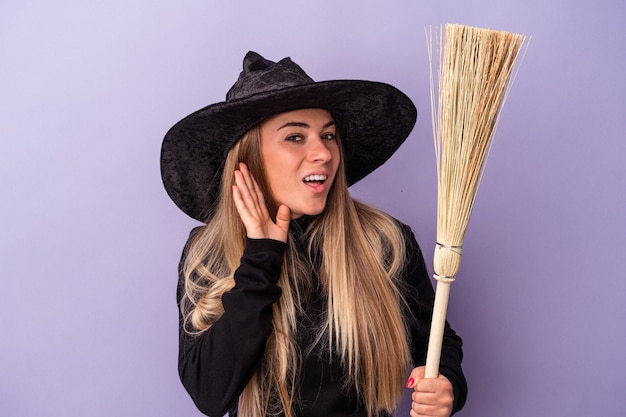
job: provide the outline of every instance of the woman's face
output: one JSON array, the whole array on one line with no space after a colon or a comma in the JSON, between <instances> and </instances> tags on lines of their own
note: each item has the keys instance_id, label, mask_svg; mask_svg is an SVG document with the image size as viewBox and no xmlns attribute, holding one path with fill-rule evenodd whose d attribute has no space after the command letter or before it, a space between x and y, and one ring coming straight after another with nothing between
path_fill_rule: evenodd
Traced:
<instances>
[{"instance_id":1,"label":"woman's face","mask_svg":"<svg viewBox=\"0 0 626 417\"><path fill-rule=\"evenodd\" d=\"M337 140L335 123L328 111L321 109L304 109L279 114L267 120L260 126L261 142L261 153L265 169L265 174L273 197L278 205L283 204L290 208L293 219L306 215L317 215L325 209L328 194L337 172L340 160L340 152Z\"/></svg>"}]
</instances>

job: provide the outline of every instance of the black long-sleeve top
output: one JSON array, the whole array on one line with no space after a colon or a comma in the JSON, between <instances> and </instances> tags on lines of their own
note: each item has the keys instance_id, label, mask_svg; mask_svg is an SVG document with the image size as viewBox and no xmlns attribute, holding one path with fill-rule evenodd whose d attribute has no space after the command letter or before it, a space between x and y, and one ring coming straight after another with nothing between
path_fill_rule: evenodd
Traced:
<instances>
[{"instance_id":1,"label":"black long-sleeve top","mask_svg":"<svg viewBox=\"0 0 626 417\"><path fill-rule=\"evenodd\" d=\"M180 316L179 375L184 386L200 411L212 417L220 417L229 412L234 416L239 395L254 374L263 355L267 335L271 327L273 303L281 297L281 288L276 284L280 274L285 243L268 239L248 239L239 267L234 273L235 287L221 296L225 314L200 336L191 336L185 333ZM298 396L299 400L295 410L297 416L313 417L368 416L357 396L355 387L345 387L340 359L336 355L331 362L327 353L309 349L313 343L317 328L326 308L326 300L314 273L312 291L305 305L308 314L300 318L297 340L303 359ZM406 284L404 288L410 309L410 337L411 355L415 367L425 364L428 335L434 299L434 293L420 249L410 228L404 226L408 259L402 278ZM451 381L454 393L453 412L463 408L467 393L467 385L461 368L462 352L462 341L446 322L439 372ZM177 295L179 304L182 296L183 279L181 273ZM290 238L300 239L297 227L292 227Z\"/></svg>"}]
</instances>

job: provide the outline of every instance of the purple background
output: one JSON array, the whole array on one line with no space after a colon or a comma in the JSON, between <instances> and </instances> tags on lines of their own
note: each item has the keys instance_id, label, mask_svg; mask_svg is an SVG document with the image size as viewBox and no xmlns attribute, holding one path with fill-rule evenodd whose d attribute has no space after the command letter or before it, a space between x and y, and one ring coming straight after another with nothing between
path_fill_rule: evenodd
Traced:
<instances>
[{"instance_id":1,"label":"purple background","mask_svg":"<svg viewBox=\"0 0 626 417\"><path fill-rule=\"evenodd\" d=\"M413 227L431 265L435 237L436 191L430 115L427 54L424 27L451 22L520 32L533 37L503 114L467 236L460 274L452 289L449 318L465 341L465 367L471 391L463 416L623 416L626 366L624 242L626 199L625 34L626 3L619 1L528 0L432 1L173 1L43 2L13 0L0 4L0 182L0 416L199 416L177 378L176 266L189 229L196 224L173 205L161 185L159 167L160 142L167 128L189 112L222 99L239 72L243 55L251 48L274 60L290 55L316 79L359 78L390 82L405 91L415 102L421 115L413 134L388 164L353 188L354 196L383 208Z\"/></svg>"}]
</instances>

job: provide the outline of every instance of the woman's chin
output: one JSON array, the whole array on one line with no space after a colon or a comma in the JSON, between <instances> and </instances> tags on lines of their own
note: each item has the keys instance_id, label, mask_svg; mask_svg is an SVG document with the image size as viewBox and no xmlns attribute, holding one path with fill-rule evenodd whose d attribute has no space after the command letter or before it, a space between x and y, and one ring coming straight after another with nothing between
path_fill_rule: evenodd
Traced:
<instances>
[{"instance_id":1,"label":"woman's chin","mask_svg":"<svg viewBox=\"0 0 626 417\"><path fill-rule=\"evenodd\" d=\"M320 214L324 211L325 207L325 205L321 205L323 206L309 207L305 208L296 210L297 209L291 209L291 219L295 220L296 219L300 218L303 216L316 216Z\"/></svg>"}]
</instances>

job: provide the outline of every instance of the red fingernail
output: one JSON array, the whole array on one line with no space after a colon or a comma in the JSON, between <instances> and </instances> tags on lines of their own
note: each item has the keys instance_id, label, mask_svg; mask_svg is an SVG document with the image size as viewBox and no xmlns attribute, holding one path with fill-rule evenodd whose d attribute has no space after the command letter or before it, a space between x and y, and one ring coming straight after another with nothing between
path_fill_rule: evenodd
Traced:
<instances>
[{"instance_id":1,"label":"red fingernail","mask_svg":"<svg viewBox=\"0 0 626 417\"><path fill-rule=\"evenodd\" d=\"M409 388L411 388L413 385L415 381L413 377L409 377L409 378L406 383L406 387Z\"/></svg>"}]
</instances>

